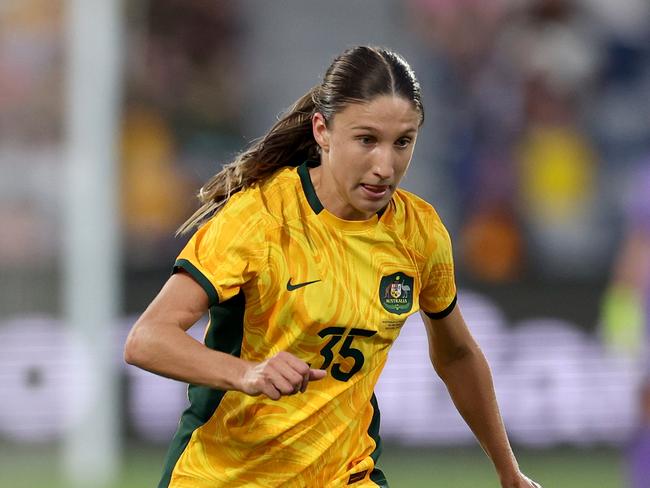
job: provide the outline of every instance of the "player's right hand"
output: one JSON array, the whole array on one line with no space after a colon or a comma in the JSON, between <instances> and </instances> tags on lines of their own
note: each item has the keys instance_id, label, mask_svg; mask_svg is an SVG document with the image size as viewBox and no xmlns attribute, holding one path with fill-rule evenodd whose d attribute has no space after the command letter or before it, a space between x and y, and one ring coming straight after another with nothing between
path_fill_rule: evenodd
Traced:
<instances>
[{"instance_id":1,"label":"player's right hand","mask_svg":"<svg viewBox=\"0 0 650 488\"><path fill-rule=\"evenodd\" d=\"M305 391L309 382L319 380L326 376L326 370L313 369L306 363L290 353L283 351L260 363L248 363L240 382L240 391L253 396L263 394L276 401L285 395L291 395Z\"/></svg>"}]
</instances>

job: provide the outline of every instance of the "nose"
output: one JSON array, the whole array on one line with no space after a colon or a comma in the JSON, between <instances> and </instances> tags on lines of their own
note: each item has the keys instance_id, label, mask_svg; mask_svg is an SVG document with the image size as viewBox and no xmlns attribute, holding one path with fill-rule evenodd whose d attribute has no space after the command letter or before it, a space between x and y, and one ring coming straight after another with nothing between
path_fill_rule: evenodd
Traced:
<instances>
[{"instance_id":1,"label":"nose","mask_svg":"<svg viewBox=\"0 0 650 488\"><path fill-rule=\"evenodd\" d=\"M394 173L394 165L393 156L390 150L382 149L383 150L378 150L373 161L373 175L380 179L382 181L389 180L393 177Z\"/></svg>"}]
</instances>

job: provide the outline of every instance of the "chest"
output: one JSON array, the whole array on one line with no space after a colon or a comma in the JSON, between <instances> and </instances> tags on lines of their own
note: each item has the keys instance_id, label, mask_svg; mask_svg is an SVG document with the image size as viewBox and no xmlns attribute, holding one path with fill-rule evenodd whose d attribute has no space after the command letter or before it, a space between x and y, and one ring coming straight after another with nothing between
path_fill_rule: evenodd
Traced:
<instances>
[{"instance_id":1,"label":"chest","mask_svg":"<svg viewBox=\"0 0 650 488\"><path fill-rule=\"evenodd\" d=\"M347 233L315 228L293 228L287 227L268 240L269 250L266 262L258 275L247 309L255 309L261 321L266 324L266 339L275 343L291 338L300 341L310 337L337 336L342 341L352 333L362 337L371 336L378 347L389 346L397 336L407 317L419 309L418 292L421 286L420 271L422 264L415 253L397 236L381 232Z\"/></svg>"}]
</instances>

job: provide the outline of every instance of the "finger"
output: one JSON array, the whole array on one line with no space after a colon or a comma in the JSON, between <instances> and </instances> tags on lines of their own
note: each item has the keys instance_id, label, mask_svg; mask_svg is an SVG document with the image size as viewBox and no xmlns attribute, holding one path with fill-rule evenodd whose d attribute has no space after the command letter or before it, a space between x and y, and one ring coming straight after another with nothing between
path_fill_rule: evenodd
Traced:
<instances>
[{"instance_id":1,"label":"finger","mask_svg":"<svg viewBox=\"0 0 650 488\"><path fill-rule=\"evenodd\" d=\"M326 370L318 369L310 369L304 380L301 390L302 392L306 391L309 381L317 381L324 378L327 374Z\"/></svg>"},{"instance_id":2,"label":"finger","mask_svg":"<svg viewBox=\"0 0 650 488\"><path fill-rule=\"evenodd\" d=\"M322 379L326 377L327 373L327 371L322 369L310 369L309 372L309 381L317 381Z\"/></svg>"},{"instance_id":3,"label":"finger","mask_svg":"<svg viewBox=\"0 0 650 488\"><path fill-rule=\"evenodd\" d=\"M309 371L309 366L307 363L290 353L282 351L284 352L279 353L278 356L281 356L290 367L295 371L302 376L306 376Z\"/></svg>"},{"instance_id":4,"label":"finger","mask_svg":"<svg viewBox=\"0 0 650 488\"><path fill-rule=\"evenodd\" d=\"M301 377L297 378L292 375L290 376L284 375L296 386L294 393L306 391L307 386L310 379L310 365L292 354L285 351L282 351L275 356L278 359L284 360L294 373L296 373ZM299 382L295 381L299 378Z\"/></svg>"},{"instance_id":5,"label":"finger","mask_svg":"<svg viewBox=\"0 0 650 488\"><path fill-rule=\"evenodd\" d=\"M300 388L300 392L303 393L306 391L309 380L310 375L308 370L308 373L302 377L302 383Z\"/></svg>"},{"instance_id":6,"label":"finger","mask_svg":"<svg viewBox=\"0 0 650 488\"><path fill-rule=\"evenodd\" d=\"M293 394L295 389L294 385L291 383L283 376L278 372L277 372L270 377L270 378L274 387L283 395Z\"/></svg>"},{"instance_id":7,"label":"finger","mask_svg":"<svg viewBox=\"0 0 650 488\"><path fill-rule=\"evenodd\" d=\"M292 389L291 393L297 393L301 388L304 380L304 376L294 369L291 364L279 362L275 363L273 367L275 371L291 385Z\"/></svg>"},{"instance_id":8,"label":"finger","mask_svg":"<svg viewBox=\"0 0 650 488\"><path fill-rule=\"evenodd\" d=\"M278 400L282 397L280 392L273 384L269 383L265 383L261 389L262 393L272 400Z\"/></svg>"}]
</instances>

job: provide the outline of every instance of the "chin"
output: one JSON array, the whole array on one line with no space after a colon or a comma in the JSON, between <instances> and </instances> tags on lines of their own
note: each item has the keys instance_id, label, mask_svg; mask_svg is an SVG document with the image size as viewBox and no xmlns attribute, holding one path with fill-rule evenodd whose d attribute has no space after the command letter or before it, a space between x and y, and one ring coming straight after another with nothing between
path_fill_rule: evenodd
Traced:
<instances>
[{"instance_id":1,"label":"chin","mask_svg":"<svg viewBox=\"0 0 650 488\"><path fill-rule=\"evenodd\" d=\"M368 215L367 219L373 217L371 216L377 213L383 208L387 205L388 201L387 202L383 202L379 203L375 202L374 201L372 205L365 205L361 207L359 207L359 211L363 213Z\"/></svg>"},{"instance_id":2,"label":"chin","mask_svg":"<svg viewBox=\"0 0 650 488\"><path fill-rule=\"evenodd\" d=\"M352 206L356 212L360 215L363 220L367 220L377 213L389 203L392 197L393 192L388 195L384 196L381 200L371 200L363 198L355 199L356 200Z\"/></svg>"}]
</instances>

